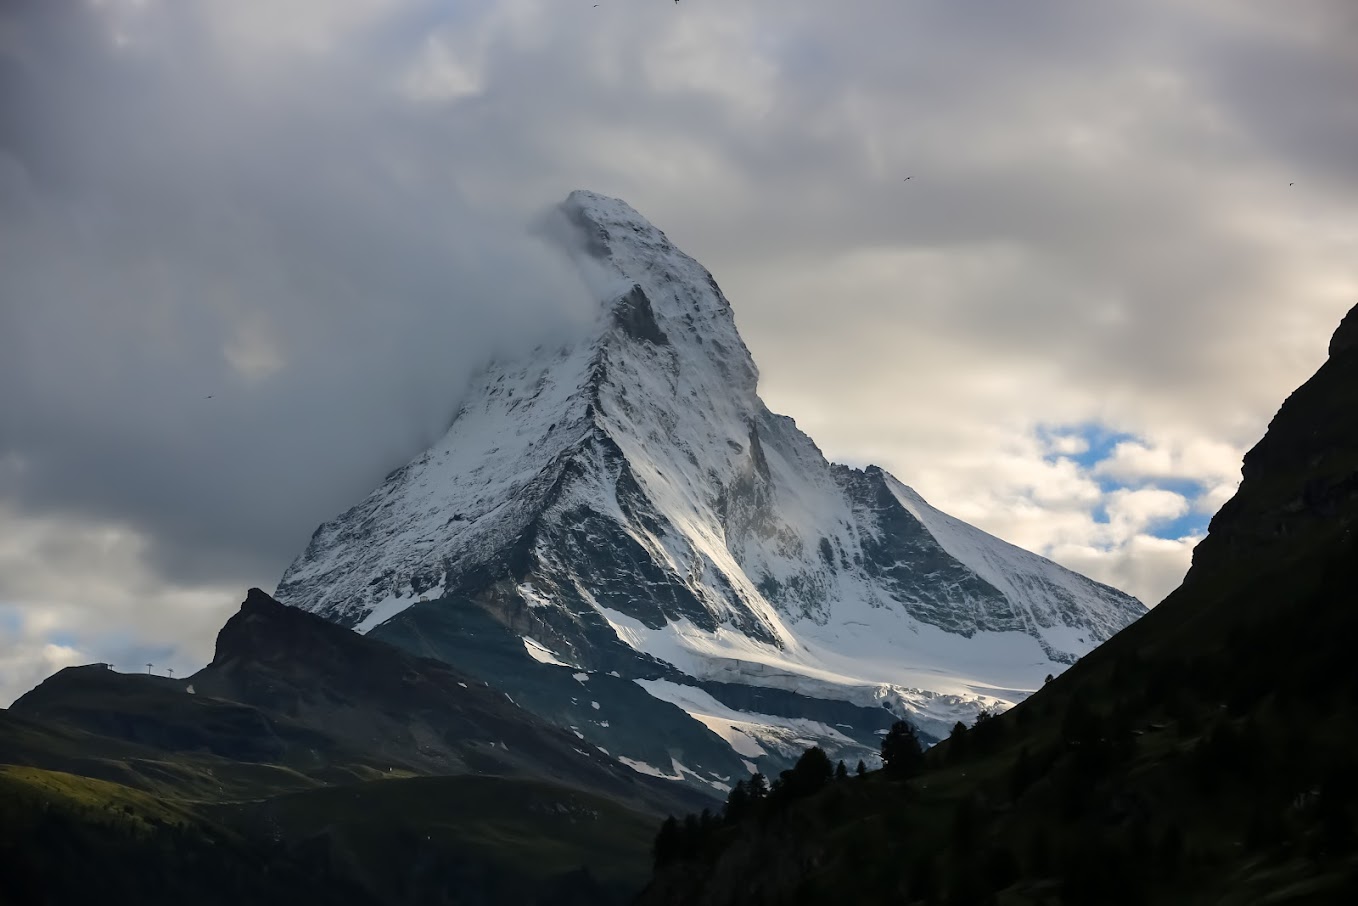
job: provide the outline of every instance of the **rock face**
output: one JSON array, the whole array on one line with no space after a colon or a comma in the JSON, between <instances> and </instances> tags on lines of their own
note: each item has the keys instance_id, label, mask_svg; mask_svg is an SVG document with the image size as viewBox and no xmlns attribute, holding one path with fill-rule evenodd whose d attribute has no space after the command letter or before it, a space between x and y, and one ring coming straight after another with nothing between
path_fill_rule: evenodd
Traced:
<instances>
[{"instance_id":1,"label":"rock face","mask_svg":"<svg viewBox=\"0 0 1358 906\"><path fill-rule=\"evenodd\" d=\"M596 744L644 770L721 785L732 767L780 763L814 741L850 759L869 754L892 713L910 717L932 736L984 707L1005 707L1145 612L1140 602L946 516L882 469L833 466L790 418L769 412L757 395L758 370L736 329L731 307L710 275L624 202L578 191L561 204L559 227L588 285L601 294L598 324L588 341L485 368L439 443L391 475L362 503L320 528L278 585L277 598L339 623L452 661L511 693L539 668L642 693L700 730L714 747L657 744L641 710L628 710L634 738L626 743L592 692L538 707ZM626 754L643 736L651 739L646 760ZM530 684L544 695L553 684L545 675ZM748 686L763 690L754 713ZM809 724L804 715L838 709Z\"/></svg>"},{"instance_id":2,"label":"rock face","mask_svg":"<svg viewBox=\"0 0 1358 906\"><path fill-rule=\"evenodd\" d=\"M1331 358L1349 353L1358 348L1358 306L1348 312L1332 336L1328 351Z\"/></svg>"},{"instance_id":3,"label":"rock face","mask_svg":"<svg viewBox=\"0 0 1358 906\"><path fill-rule=\"evenodd\" d=\"M1358 509L1358 419L1354 418L1354 388L1358 386L1358 310L1357 306L1344 317L1329 343L1329 358L1306 384L1294 391L1274 417L1265 436L1243 457L1241 489L1213 516L1207 536L1194 551L1193 564L1184 581L1185 587L1214 582L1223 574L1244 574L1241 565L1256 557L1278 558L1283 541L1295 551L1353 537Z\"/></svg>"}]
</instances>

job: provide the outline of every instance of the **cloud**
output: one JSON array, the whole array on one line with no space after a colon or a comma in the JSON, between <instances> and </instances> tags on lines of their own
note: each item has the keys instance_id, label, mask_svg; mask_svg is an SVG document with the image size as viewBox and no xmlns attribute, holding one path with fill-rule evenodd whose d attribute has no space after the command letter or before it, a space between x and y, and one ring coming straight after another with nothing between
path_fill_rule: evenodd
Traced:
<instances>
[{"instance_id":1,"label":"cloud","mask_svg":"<svg viewBox=\"0 0 1358 906\"><path fill-rule=\"evenodd\" d=\"M279 6L256 0L115 0L73 5L25 0L0 7L0 497L6 534L28 539L74 533L79 551L41 546L4 576L0 596L29 614L50 612L170 644L156 626L192 613L185 649L204 657L212 630L248 584L270 585L316 524L351 505L442 430L469 371L495 349L518 350L577 329L590 304L577 276L524 228L547 205L579 186L623 196L717 274L762 372L762 393L839 461L881 463L945 510L1154 601L1187 565L1193 529L1233 491L1241 453L1257 440L1281 400L1322 362L1328 334L1358 295L1351 226L1358 189L1355 21L1345 0L1302 0L1284 21L1263 1L976 4L756 0L742 5L633 3L591 9L540 0L310 0ZM121 539L117 569L81 569L101 531ZM61 566L100 588L87 597L60 579Z\"/></svg>"},{"instance_id":2,"label":"cloud","mask_svg":"<svg viewBox=\"0 0 1358 906\"><path fill-rule=\"evenodd\" d=\"M1194 438L1182 444L1153 446L1141 440L1132 439L1118 443L1109 457L1100 461L1095 469L1095 473L1127 481L1170 478L1228 482L1239 474L1240 452L1230 445L1204 438Z\"/></svg>"},{"instance_id":3,"label":"cloud","mask_svg":"<svg viewBox=\"0 0 1358 906\"><path fill-rule=\"evenodd\" d=\"M9 626L0 641L0 700L8 704L53 673L65 667L89 662L88 658L80 651L72 647L45 642L22 631L22 627Z\"/></svg>"},{"instance_id":4,"label":"cloud","mask_svg":"<svg viewBox=\"0 0 1358 906\"><path fill-rule=\"evenodd\" d=\"M1107 504L1108 522L1122 534L1135 535L1155 524L1172 520L1186 513L1189 508L1188 502L1181 494L1157 488L1140 489L1120 489L1110 494Z\"/></svg>"},{"instance_id":5,"label":"cloud","mask_svg":"<svg viewBox=\"0 0 1358 906\"><path fill-rule=\"evenodd\" d=\"M1051 452L1059 456L1074 456L1088 452L1091 444L1087 438L1074 434L1053 436L1049 441L1049 445Z\"/></svg>"},{"instance_id":6,"label":"cloud","mask_svg":"<svg viewBox=\"0 0 1358 906\"><path fill-rule=\"evenodd\" d=\"M0 700L7 703L54 669L74 663L107 662L123 670L141 670L149 660L161 674L170 668L183 676L210 660L216 632L242 601L245 588L235 581L214 585L197 580L179 584L168 579L146 555L154 539L124 525L84 517L21 514L0 504Z\"/></svg>"},{"instance_id":7,"label":"cloud","mask_svg":"<svg viewBox=\"0 0 1358 906\"><path fill-rule=\"evenodd\" d=\"M22 478L0 486L0 494L18 509L39 514L56 511L127 526L146 537L145 557L174 581L239 579L244 569L266 586L280 571L284 550L302 545L314 524L442 432L469 373L496 351L521 350L575 329L589 314L589 299L563 257L529 234L532 207L499 207L470 199L452 180L436 124L392 100L380 79L372 85L361 70L391 53L382 40L353 36L396 4L352 4L315 22L315 33L290 20L249 42L254 20L230 4L114 4L98 9L17 19L25 54L0 57L18 88L6 106L0 161L0 291L7 330L0 332L0 418L4 453L26 465ZM288 78L262 95L253 81L287 50ZM327 47L351 38L350 54L292 52L308 34Z\"/></svg>"},{"instance_id":8,"label":"cloud","mask_svg":"<svg viewBox=\"0 0 1358 906\"><path fill-rule=\"evenodd\" d=\"M1179 539L1166 539L1140 534L1115 547L1107 548L1090 545L1070 544L1056 546L1048 554L1068 567L1115 587L1137 589L1143 601L1153 607L1178 586L1191 561L1192 549L1202 536L1191 536Z\"/></svg>"}]
</instances>

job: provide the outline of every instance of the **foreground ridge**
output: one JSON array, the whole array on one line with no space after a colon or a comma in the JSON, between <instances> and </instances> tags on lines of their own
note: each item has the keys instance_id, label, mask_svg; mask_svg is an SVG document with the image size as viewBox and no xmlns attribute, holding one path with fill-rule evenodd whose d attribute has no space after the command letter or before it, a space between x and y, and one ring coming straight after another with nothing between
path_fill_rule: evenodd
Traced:
<instances>
[{"instance_id":1,"label":"foreground ridge","mask_svg":"<svg viewBox=\"0 0 1358 906\"><path fill-rule=\"evenodd\" d=\"M1350 651L1358 620L1358 389L1358 307L1337 330L1327 363L1283 404L1262 440L1245 456L1240 489L1213 519L1184 583L1153 610L1006 714L960 727L907 771L889 769L843 780L807 771L758 799L732 794L723 818L669 825L657 840L655 874L641 905L853 903L1104 904L1347 904L1358 898L1358 787L1351 768L1358 741L1358 681Z\"/></svg>"}]
</instances>

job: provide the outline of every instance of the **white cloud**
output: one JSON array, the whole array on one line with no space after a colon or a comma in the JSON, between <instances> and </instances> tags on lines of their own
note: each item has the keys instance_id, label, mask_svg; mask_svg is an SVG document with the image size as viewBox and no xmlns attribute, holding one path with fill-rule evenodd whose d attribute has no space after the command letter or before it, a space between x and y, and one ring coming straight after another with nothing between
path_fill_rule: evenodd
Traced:
<instances>
[{"instance_id":1,"label":"white cloud","mask_svg":"<svg viewBox=\"0 0 1358 906\"><path fill-rule=\"evenodd\" d=\"M1115 538L1140 534L1155 524L1172 520L1188 512L1189 504L1185 497L1175 492L1157 488L1129 489L1117 489L1108 495L1107 509L1110 526Z\"/></svg>"},{"instance_id":2,"label":"white cloud","mask_svg":"<svg viewBox=\"0 0 1358 906\"><path fill-rule=\"evenodd\" d=\"M420 101L447 103L476 95L483 89L483 79L479 63L454 49L442 35L431 35L420 50L413 64L402 80L402 86L409 96Z\"/></svg>"},{"instance_id":3,"label":"white cloud","mask_svg":"<svg viewBox=\"0 0 1358 906\"><path fill-rule=\"evenodd\" d=\"M1097 464L1094 473L1128 481L1163 478L1192 480L1206 482L1228 482L1238 475L1243 451L1236 446L1205 438L1197 437L1178 443L1149 444L1143 441L1131 440L1118 443L1110 456Z\"/></svg>"},{"instance_id":4,"label":"white cloud","mask_svg":"<svg viewBox=\"0 0 1358 906\"><path fill-rule=\"evenodd\" d=\"M244 587L181 586L166 581L146 559L148 540L126 526L57 516L28 517L0 505L0 706L4 706L58 668L79 663L108 662L124 670L138 668L149 658L163 671L170 667L183 676L210 661L216 632L244 598Z\"/></svg>"},{"instance_id":5,"label":"white cloud","mask_svg":"<svg viewBox=\"0 0 1358 906\"><path fill-rule=\"evenodd\" d=\"M1049 441L1049 449L1054 453L1064 456L1074 456L1087 452L1090 448L1089 440L1079 435L1070 434L1066 435L1053 436Z\"/></svg>"},{"instance_id":6,"label":"white cloud","mask_svg":"<svg viewBox=\"0 0 1358 906\"><path fill-rule=\"evenodd\" d=\"M1202 514L1212 515L1235 494L1239 486L1239 479L1214 485L1210 487L1194 501L1194 509Z\"/></svg>"},{"instance_id":7,"label":"white cloud","mask_svg":"<svg viewBox=\"0 0 1358 906\"><path fill-rule=\"evenodd\" d=\"M1126 543L1110 548L1074 544L1062 545L1050 550L1049 555L1063 565L1118 588L1134 589L1138 597L1149 606L1154 606L1178 586L1191 563L1192 549L1201 538L1163 539L1142 534L1128 539Z\"/></svg>"},{"instance_id":8,"label":"white cloud","mask_svg":"<svg viewBox=\"0 0 1358 906\"><path fill-rule=\"evenodd\" d=\"M43 641L20 626L7 628L0 636L0 707L7 707L15 699L55 672L65 667L87 662L86 656L75 648ZM0 614L14 609L0 603Z\"/></svg>"}]
</instances>

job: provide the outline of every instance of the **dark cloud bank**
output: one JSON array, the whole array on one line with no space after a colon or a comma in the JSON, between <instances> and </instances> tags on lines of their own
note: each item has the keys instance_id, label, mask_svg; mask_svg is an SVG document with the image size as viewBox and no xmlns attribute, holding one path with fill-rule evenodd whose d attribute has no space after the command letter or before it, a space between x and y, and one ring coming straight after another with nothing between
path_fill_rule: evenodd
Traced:
<instances>
[{"instance_id":1,"label":"dark cloud bank","mask_svg":"<svg viewBox=\"0 0 1358 906\"><path fill-rule=\"evenodd\" d=\"M213 40L191 5L128 24L145 29L120 47L101 12L73 4L30 3L1 14L0 219L0 500L23 513L112 521L132 527L150 543L142 556L172 583L253 580L267 587L317 523L442 433L468 372L495 352L514 350L572 329L586 311L582 290L563 260L528 235L524 211L499 209L464 198L457 187L458 155L428 121L394 103L367 68L388 51L378 39L339 58L326 55L262 61L276 72L252 72Z\"/></svg>"}]
</instances>

